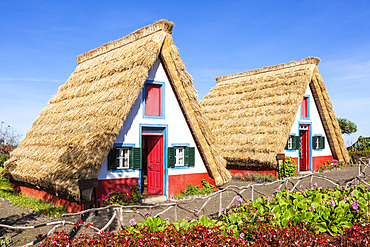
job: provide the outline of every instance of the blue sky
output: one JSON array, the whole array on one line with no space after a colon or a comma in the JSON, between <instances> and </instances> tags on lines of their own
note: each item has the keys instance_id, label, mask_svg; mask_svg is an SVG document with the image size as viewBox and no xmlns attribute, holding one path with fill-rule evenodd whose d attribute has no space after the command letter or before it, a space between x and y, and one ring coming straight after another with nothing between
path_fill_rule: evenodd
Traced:
<instances>
[{"instance_id":1,"label":"blue sky","mask_svg":"<svg viewBox=\"0 0 370 247\"><path fill-rule=\"evenodd\" d=\"M302 59L309 56L318 56L321 60L318 66L332 101L337 117L345 117L358 124L358 132L350 137L344 136L347 146L351 139L355 141L358 135L370 136L370 1L206 1L126 1L66 1L0 1L0 106L0 120L14 128L24 136L48 101L74 70L77 64L76 56L126 35L137 29L161 19L166 19L174 22L173 37L188 71L194 79L194 85L199 94L198 99L202 99L216 83L215 77Z\"/></svg>"}]
</instances>

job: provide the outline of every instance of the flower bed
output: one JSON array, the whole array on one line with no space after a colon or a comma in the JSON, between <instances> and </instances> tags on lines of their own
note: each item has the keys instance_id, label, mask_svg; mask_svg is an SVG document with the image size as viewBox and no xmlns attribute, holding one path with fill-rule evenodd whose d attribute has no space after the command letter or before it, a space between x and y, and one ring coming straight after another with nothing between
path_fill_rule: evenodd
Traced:
<instances>
[{"instance_id":1,"label":"flower bed","mask_svg":"<svg viewBox=\"0 0 370 247\"><path fill-rule=\"evenodd\" d=\"M327 170L331 170L335 169L340 168L344 165L344 161L333 160L329 160L328 162L327 160L327 164L321 165L318 170L320 172L326 171Z\"/></svg>"},{"instance_id":2,"label":"flower bed","mask_svg":"<svg viewBox=\"0 0 370 247\"><path fill-rule=\"evenodd\" d=\"M323 190L315 184L311 187L301 188L304 192L276 191L273 197L262 197L254 201L244 201L241 197L237 198L239 203L229 210L223 209L221 217L214 219L208 218L203 215L197 220L181 220L171 223L167 220L149 217L143 222L137 223L131 219L131 225L116 233L104 232L90 236L83 234L71 241L64 232L59 232L46 239L42 246L55 246L59 244L73 246L113 246L117 245L128 246L243 246L363 246L369 245L370 227L369 223L370 203L370 196L369 187L361 186L354 188L338 187L334 189Z\"/></svg>"}]
</instances>

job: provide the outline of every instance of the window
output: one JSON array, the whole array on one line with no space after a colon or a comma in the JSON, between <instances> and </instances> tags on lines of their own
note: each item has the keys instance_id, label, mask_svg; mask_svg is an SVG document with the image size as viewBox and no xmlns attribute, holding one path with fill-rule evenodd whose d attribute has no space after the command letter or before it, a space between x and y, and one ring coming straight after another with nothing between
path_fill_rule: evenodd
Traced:
<instances>
[{"instance_id":1,"label":"window","mask_svg":"<svg viewBox=\"0 0 370 247\"><path fill-rule=\"evenodd\" d=\"M184 162L185 157L184 153L185 147L175 147L175 156L176 160L175 162L175 166L184 166L185 163Z\"/></svg>"},{"instance_id":2,"label":"window","mask_svg":"<svg viewBox=\"0 0 370 247\"><path fill-rule=\"evenodd\" d=\"M116 148L116 153L117 165L117 169L128 169L129 167L129 149L127 148Z\"/></svg>"},{"instance_id":3,"label":"window","mask_svg":"<svg viewBox=\"0 0 370 247\"><path fill-rule=\"evenodd\" d=\"M156 116L158 117L162 115L161 108L161 85L159 84L146 83L145 86L145 116Z\"/></svg>"},{"instance_id":4,"label":"window","mask_svg":"<svg viewBox=\"0 0 370 247\"><path fill-rule=\"evenodd\" d=\"M304 97L302 102L301 105L301 118L309 118L309 99L308 97Z\"/></svg>"},{"instance_id":5,"label":"window","mask_svg":"<svg viewBox=\"0 0 370 247\"><path fill-rule=\"evenodd\" d=\"M115 147L110 150L110 152L108 156L108 170L112 170L112 171L116 170L133 169L141 169L142 165L141 150L140 148L128 147Z\"/></svg>"},{"instance_id":6,"label":"window","mask_svg":"<svg viewBox=\"0 0 370 247\"><path fill-rule=\"evenodd\" d=\"M325 149L325 137L323 136L314 136L312 137L313 149Z\"/></svg>"},{"instance_id":7,"label":"window","mask_svg":"<svg viewBox=\"0 0 370 247\"><path fill-rule=\"evenodd\" d=\"M172 168L177 167L194 167L195 165L195 149L194 147L176 146L174 147L168 147L168 167Z\"/></svg>"},{"instance_id":8,"label":"window","mask_svg":"<svg viewBox=\"0 0 370 247\"><path fill-rule=\"evenodd\" d=\"M287 142L285 149L286 150L298 150L299 148L299 142L300 144L299 136L291 135L290 135Z\"/></svg>"}]
</instances>

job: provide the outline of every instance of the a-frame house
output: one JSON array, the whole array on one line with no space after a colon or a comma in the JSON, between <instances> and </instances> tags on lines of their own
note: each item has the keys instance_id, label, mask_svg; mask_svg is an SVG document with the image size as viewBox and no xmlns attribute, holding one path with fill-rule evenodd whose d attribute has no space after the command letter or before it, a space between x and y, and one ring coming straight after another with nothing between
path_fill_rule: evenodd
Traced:
<instances>
[{"instance_id":1,"label":"a-frame house","mask_svg":"<svg viewBox=\"0 0 370 247\"><path fill-rule=\"evenodd\" d=\"M5 164L4 173L14 182L22 193L45 199L64 206L71 211L77 211L79 202L91 200L92 189L88 186L79 186L80 181L95 181L98 199L115 189L127 191L131 183L139 183L143 193L158 195L166 199L177 194L189 184L200 186L202 179L219 186L230 180L232 175L225 169L226 163L212 144L214 139L200 112L200 106L197 100L197 93L193 86L191 77L187 72L171 36L173 23L162 20L138 30L118 40L106 44L77 57L78 65L65 84L60 87L57 94L51 98L47 107L43 109L24 139L12 153L10 158ZM79 188L87 188L82 194Z\"/></svg>"},{"instance_id":2,"label":"a-frame house","mask_svg":"<svg viewBox=\"0 0 370 247\"><path fill-rule=\"evenodd\" d=\"M318 69L317 65L321 59L314 57L309 57L302 60L216 78L217 84L204 98L201 102L202 112L208 120L213 133L216 138L216 147L227 162L227 169L233 173L258 172L273 172L277 164L276 155L283 152L294 159L298 165L297 172L318 170L319 166L333 159L342 160L349 162L349 156L344 144L340 129L327 91Z\"/></svg>"}]
</instances>

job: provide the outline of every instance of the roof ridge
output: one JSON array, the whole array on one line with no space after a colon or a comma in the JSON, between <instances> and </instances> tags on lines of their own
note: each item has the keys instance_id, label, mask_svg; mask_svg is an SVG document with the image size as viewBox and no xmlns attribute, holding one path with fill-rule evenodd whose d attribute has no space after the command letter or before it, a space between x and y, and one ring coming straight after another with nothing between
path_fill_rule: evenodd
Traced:
<instances>
[{"instance_id":1,"label":"roof ridge","mask_svg":"<svg viewBox=\"0 0 370 247\"><path fill-rule=\"evenodd\" d=\"M216 78L217 83L224 81L241 77L254 75L269 72L288 68L307 64L313 64L317 65L320 61L321 60L317 57L307 57L307 58L300 60L281 64L272 66L265 67L258 69L248 71L240 73L233 74L231 75L221 76Z\"/></svg>"},{"instance_id":2,"label":"roof ridge","mask_svg":"<svg viewBox=\"0 0 370 247\"><path fill-rule=\"evenodd\" d=\"M159 31L164 31L170 34L175 23L165 20L159 20L150 25L146 26L135 31L122 38L105 44L88 52L82 54L77 57L78 64L82 63L87 60L91 59L123 46Z\"/></svg>"}]
</instances>

